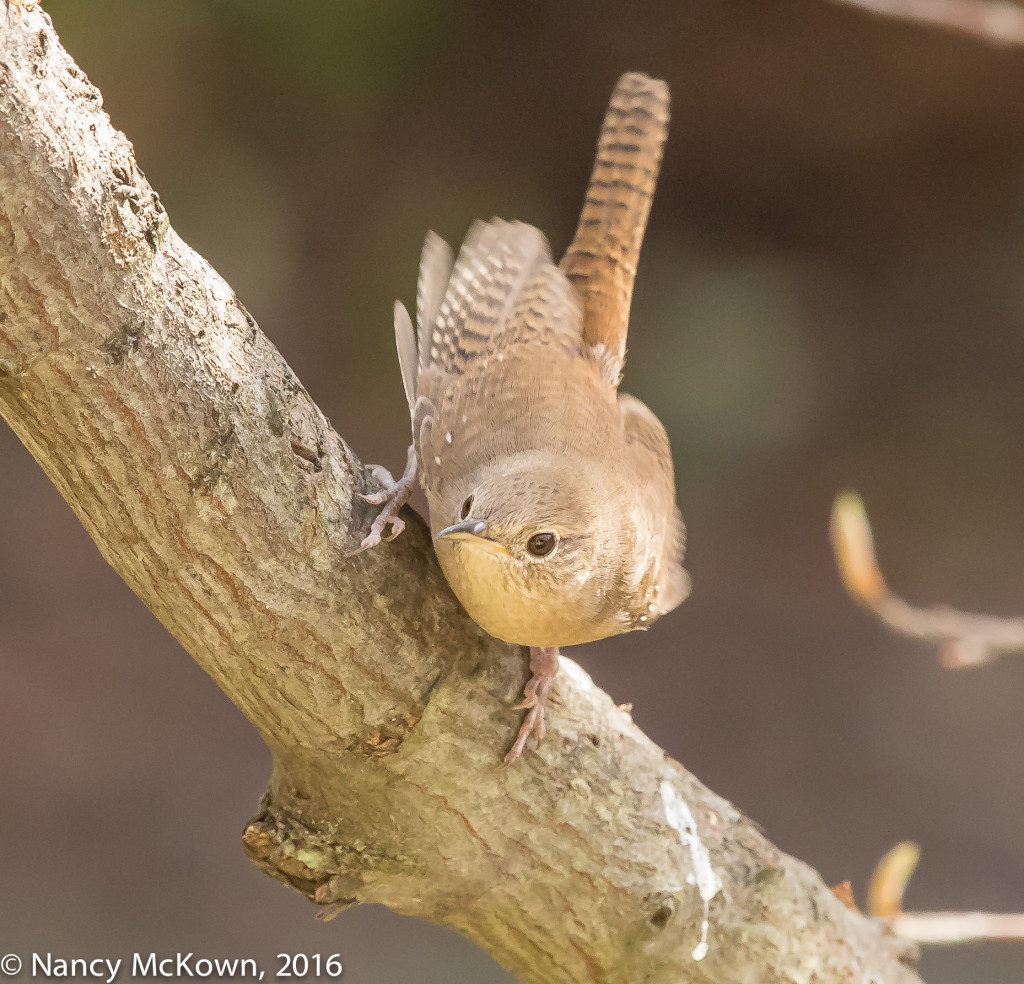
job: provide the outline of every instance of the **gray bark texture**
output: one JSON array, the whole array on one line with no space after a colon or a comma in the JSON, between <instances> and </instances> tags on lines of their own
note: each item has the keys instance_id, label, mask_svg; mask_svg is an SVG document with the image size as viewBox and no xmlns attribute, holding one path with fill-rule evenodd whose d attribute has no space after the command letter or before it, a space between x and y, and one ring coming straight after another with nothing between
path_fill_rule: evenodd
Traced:
<instances>
[{"instance_id":1,"label":"gray bark texture","mask_svg":"<svg viewBox=\"0 0 1024 984\"><path fill-rule=\"evenodd\" d=\"M262 810L246 827L242 845L258 866L330 911L369 901L453 928L475 941L524 982L710 982L910 984L907 949L880 925L844 907L810 868L778 851L746 818L665 755L568 659L555 685L546 742L507 771L498 767L522 716L512 710L528 672L525 653L489 638L464 614L440 575L425 525L412 519L399 540L348 560L375 512L353 494L372 487L361 466L224 281L173 232L159 199L135 164L132 144L109 123L98 92L62 48L45 12L0 8L0 412L70 504L108 562L259 730L275 761ZM711 896L707 955L694 960L705 909L703 896Z\"/></svg>"}]
</instances>

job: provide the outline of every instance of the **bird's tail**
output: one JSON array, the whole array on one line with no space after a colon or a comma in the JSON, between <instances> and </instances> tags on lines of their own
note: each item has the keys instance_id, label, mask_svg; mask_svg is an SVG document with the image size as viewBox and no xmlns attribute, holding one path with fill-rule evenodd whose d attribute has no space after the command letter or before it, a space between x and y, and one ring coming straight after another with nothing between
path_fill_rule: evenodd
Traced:
<instances>
[{"instance_id":1,"label":"bird's tail","mask_svg":"<svg viewBox=\"0 0 1024 984\"><path fill-rule=\"evenodd\" d=\"M596 159L576 235L560 266L580 295L584 308L584 340L593 350L608 381L617 386L624 358L630 305L638 258L659 171L669 118L669 96L667 84L641 73L627 73L620 78L612 95L599 138Z\"/></svg>"}]
</instances>

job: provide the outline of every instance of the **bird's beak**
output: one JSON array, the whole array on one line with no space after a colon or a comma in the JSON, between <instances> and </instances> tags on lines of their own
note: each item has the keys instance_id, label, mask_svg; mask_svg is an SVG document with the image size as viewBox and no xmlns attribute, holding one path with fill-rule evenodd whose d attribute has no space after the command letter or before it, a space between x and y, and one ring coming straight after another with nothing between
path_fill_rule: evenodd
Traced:
<instances>
[{"instance_id":1,"label":"bird's beak","mask_svg":"<svg viewBox=\"0 0 1024 984\"><path fill-rule=\"evenodd\" d=\"M507 550L500 544L486 536L487 525L485 521L471 518L443 529L436 534L437 541L443 539L471 543L497 553L507 554Z\"/></svg>"}]
</instances>

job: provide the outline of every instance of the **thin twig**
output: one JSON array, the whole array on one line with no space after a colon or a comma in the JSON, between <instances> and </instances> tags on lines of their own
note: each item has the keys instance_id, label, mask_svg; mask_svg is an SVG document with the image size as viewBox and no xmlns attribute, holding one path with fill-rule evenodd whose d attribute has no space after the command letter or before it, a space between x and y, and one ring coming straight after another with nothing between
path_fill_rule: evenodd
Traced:
<instances>
[{"instance_id":1,"label":"thin twig","mask_svg":"<svg viewBox=\"0 0 1024 984\"><path fill-rule=\"evenodd\" d=\"M836 498L831 521L831 536L838 567L847 590L856 601L872 612L888 626L903 635L937 643L942 664L950 669L987 664L1003 653L1024 651L1024 618L1004 618L966 613L947 607L915 608L890 591L878 566L870 525L862 501L856 493L844 492Z\"/></svg>"},{"instance_id":2,"label":"thin twig","mask_svg":"<svg viewBox=\"0 0 1024 984\"><path fill-rule=\"evenodd\" d=\"M1003 46L1024 46L1024 9L1003 0L832 0L835 2L857 7L875 14L927 25L964 35L988 43Z\"/></svg>"},{"instance_id":3,"label":"thin twig","mask_svg":"<svg viewBox=\"0 0 1024 984\"><path fill-rule=\"evenodd\" d=\"M891 849L878 863L868 886L868 913L887 922L896 935L919 944L947 945L988 940L1024 940L1024 913L952 912L903 912L903 900L907 886L920 858L920 848L914 842L902 842Z\"/></svg>"},{"instance_id":4,"label":"thin twig","mask_svg":"<svg viewBox=\"0 0 1024 984\"><path fill-rule=\"evenodd\" d=\"M893 931L899 936L921 944L948 945L989 940L1024 940L1024 913L948 912L918 912L901 914L892 921Z\"/></svg>"}]
</instances>

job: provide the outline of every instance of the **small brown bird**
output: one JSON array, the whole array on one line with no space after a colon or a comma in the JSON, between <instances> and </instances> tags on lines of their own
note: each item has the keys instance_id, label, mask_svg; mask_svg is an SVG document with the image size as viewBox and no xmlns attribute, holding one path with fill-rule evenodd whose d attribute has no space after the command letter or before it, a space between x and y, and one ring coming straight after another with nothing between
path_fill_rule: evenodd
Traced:
<instances>
[{"instance_id":1,"label":"small brown bird","mask_svg":"<svg viewBox=\"0 0 1024 984\"><path fill-rule=\"evenodd\" d=\"M669 114L668 86L637 72L622 76L612 95L599 140L596 161L575 238L559 267L554 265L544 235L529 225L497 219L473 225L455 263L448 245L431 232L424 244L417 291L418 347L406 308L395 304L396 340L414 436L405 473L397 482L380 466L373 469L385 490L363 498L383 506L359 551L378 544L389 523L391 540L405 528L398 512L419 480L427 496L437 557L453 590L470 615L492 636L531 648L531 674L520 708L530 709L505 764L519 758L531 733L544 737L544 705L558 667L558 649L645 627L682 602L689 592L689 578L682 565L686 534L676 503L671 453L664 427L638 399L617 392L625 352L629 310L637 261L661 160Z\"/></svg>"}]
</instances>

